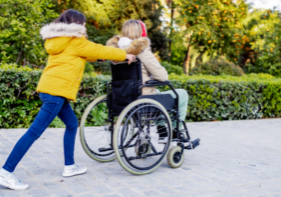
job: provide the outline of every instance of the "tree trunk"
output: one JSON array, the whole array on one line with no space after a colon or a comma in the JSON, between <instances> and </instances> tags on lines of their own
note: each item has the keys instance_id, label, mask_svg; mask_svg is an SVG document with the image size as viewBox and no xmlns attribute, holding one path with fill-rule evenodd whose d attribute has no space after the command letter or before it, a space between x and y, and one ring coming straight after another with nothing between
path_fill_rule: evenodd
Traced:
<instances>
[{"instance_id":1,"label":"tree trunk","mask_svg":"<svg viewBox=\"0 0 281 197\"><path fill-rule=\"evenodd\" d=\"M185 74L188 75L189 73L189 69L191 57L189 52L190 50L190 44L188 44L187 50L183 64L183 69Z\"/></svg>"},{"instance_id":2,"label":"tree trunk","mask_svg":"<svg viewBox=\"0 0 281 197\"><path fill-rule=\"evenodd\" d=\"M20 53L16 61L16 63L17 65L22 55L23 49L23 45L22 45Z\"/></svg>"},{"instance_id":3,"label":"tree trunk","mask_svg":"<svg viewBox=\"0 0 281 197\"><path fill-rule=\"evenodd\" d=\"M199 59L200 60L205 52L206 52L206 49L204 49L202 53L201 51L201 53L196 59L196 65Z\"/></svg>"},{"instance_id":4,"label":"tree trunk","mask_svg":"<svg viewBox=\"0 0 281 197\"><path fill-rule=\"evenodd\" d=\"M23 63L24 61L23 66L24 68L26 65L26 56L24 56L24 57Z\"/></svg>"}]
</instances>

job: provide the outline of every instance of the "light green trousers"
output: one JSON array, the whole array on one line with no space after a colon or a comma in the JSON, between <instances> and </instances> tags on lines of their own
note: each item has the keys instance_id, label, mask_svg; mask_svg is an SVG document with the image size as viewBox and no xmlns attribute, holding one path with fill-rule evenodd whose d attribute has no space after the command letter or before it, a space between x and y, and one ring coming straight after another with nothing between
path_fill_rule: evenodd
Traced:
<instances>
[{"instance_id":1,"label":"light green trousers","mask_svg":"<svg viewBox=\"0 0 281 197\"><path fill-rule=\"evenodd\" d=\"M179 97L179 104L178 108L179 112L179 116L180 120L185 120L187 112L188 100L188 95L186 90L182 89L175 89ZM174 98L176 98L176 96L172 90L161 92L158 89L157 92L159 94L169 94ZM174 129L176 126L176 121L173 121L172 125ZM180 130L182 125L180 123Z\"/></svg>"}]
</instances>

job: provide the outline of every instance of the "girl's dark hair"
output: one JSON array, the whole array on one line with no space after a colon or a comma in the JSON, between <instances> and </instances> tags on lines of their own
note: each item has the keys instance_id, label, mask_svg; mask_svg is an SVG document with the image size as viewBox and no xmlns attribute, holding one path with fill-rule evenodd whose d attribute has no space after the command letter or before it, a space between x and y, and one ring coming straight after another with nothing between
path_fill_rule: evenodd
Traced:
<instances>
[{"instance_id":1,"label":"girl's dark hair","mask_svg":"<svg viewBox=\"0 0 281 197\"><path fill-rule=\"evenodd\" d=\"M53 21L55 23L64 23L68 24L75 23L83 25L86 21L86 17L81 13L77 11L72 9L67 9L69 10L64 11L58 18Z\"/></svg>"}]
</instances>

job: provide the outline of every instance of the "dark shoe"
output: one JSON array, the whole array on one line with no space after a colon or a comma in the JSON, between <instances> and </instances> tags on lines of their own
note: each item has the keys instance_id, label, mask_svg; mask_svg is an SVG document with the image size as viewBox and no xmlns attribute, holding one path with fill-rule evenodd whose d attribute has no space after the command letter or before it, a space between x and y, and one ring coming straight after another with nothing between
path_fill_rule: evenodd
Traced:
<instances>
[{"instance_id":1,"label":"dark shoe","mask_svg":"<svg viewBox=\"0 0 281 197\"><path fill-rule=\"evenodd\" d=\"M164 144L168 142L168 140L167 135L168 137L167 132L166 126L162 126L158 125L157 128L157 132L159 135L158 143L160 144Z\"/></svg>"},{"instance_id":2,"label":"dark shoe","mask_svg":"<svg viewBox=\"0 0 281 197\"><path fill-rule=\"evenodd\" d=\"M177 133L174 128L172 132L173 139L177 139L178 135L177 137Z\"/></svg>"},{"instance_id":3,"label":"dark shoe","mask_svg":"<svg viewBox=\"0 0 281 197\"><path fill-rule=\"evenodd\" d=\"M173 139L178 139L178 134L177 134L177 131L173 130ZM189 141L186 137L184 137L183 141L182 141L183 143L188 143ZM180 135L183 135L183 134L180 134ZM185 135L184 136L185 136Z\"/></svg>"},{"instance_id":4,"label":"dark shoe","mask_svg":"<svg viewBox=\"0 0 281 197\"><path fill-rule=\"evenodd\" d=\"M159 138L165 138L169 135L167 135L168 132L166 126L157 126L157 133L159 134ZM172 132L173 139L176 139L177 137L177 131L176 133L175 128Z\"/></svg>"},{"instance_id":5,"label":"dark shoe","mask_svg":"<svg viewBox=\"0 0 281 197\"><path fill-rule=\"evenodd\" d=\"M158 139L158 143L161 144L166 144L168 141L168 137L162 137Z\"/></svg>"},{"instance_id":6,"label":"dark shoe","mask_svg":"<svg viewBox=\"0 0 281 197\"><path fill-rule=\"evenodd\" d=\"M168 133L166 126L162 126L158 125L157 128L157 133L159 134L159 138L163 138L167 137L167 131Z\"/></svg>"}]
</instances>

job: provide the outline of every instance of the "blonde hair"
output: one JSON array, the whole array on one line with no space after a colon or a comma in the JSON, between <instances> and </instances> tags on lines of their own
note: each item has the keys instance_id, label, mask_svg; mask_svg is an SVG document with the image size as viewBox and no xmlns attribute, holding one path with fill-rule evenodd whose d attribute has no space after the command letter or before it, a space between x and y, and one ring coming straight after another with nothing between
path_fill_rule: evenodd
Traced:
<instances>
[{"instance_id":1,"label":"blonde hair","mask_svg":"<svg viewBox=\"0 0 281 197\"><path fill-rule=\"evenodd\" d=\"M142 27L140 23L136 20L130 20L126 21L123 25L122 30L122 37L127 37L133 40L138 38L142 37Z\"/></svg>"}]
</instances>

